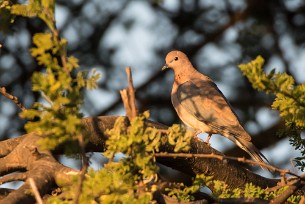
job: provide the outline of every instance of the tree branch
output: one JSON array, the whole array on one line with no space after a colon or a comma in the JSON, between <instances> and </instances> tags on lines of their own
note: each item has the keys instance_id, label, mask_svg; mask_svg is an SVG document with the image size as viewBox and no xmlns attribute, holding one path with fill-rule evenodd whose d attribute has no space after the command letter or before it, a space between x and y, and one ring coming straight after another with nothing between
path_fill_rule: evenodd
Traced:
<instances>
[{"instance_id":1,"label":"tree branch","mask_svg":"<svg viewBox=\"0 0 305 204\"><path fill-rule=\"evenodd\" d=\"M1 203L35 203L35 199L33 194L28 193L31 191L31 187L29 179L33 179L37 187L37 189L40 195L45 195L51 192L52 189L55 185L56 181L60 180L66 183L71 182L71 175L75 175L77 172L70 168L64 166L56 161L51 154L45 151L41 151L37 142L41 138L33 133L30 133L21 137L16 145L14 150L6 155L1 159L0 164L1 174L8 173L21 169L26 171L26 173L16 173L4 176L1 180L5 182L11 180L23 180L26 176L27 178L26 182L19 188L11 192L5 197L1 201ZM17 140L13 139L10 139L5 141L0 142L0 146L4 143L9 143ZM6 149L2 152L8 152ZM9 148L12 147L5 145Z\"/></svg>"},{"instance_id":2,"label":"tree branch","mask_svg":"<svg viewBox=\"0 0 305 204\"><path fill-rule=\"evenodd\" d=\"M249 164L255 166L253 165L258 165L273 171L279 172L282 175L291 174L289 175L298 176L288 170L278 168L265 163L266 162L260 162L252 160L247 159L243 157L234 157L226 156L211 154L198 154L178 153L173 153L161 152L159 153L158 153L153 154L157 157L170 157L174 158L178 157L185 158L196 158L194 157L201 158L212 158L217 159L222 161L229 160L237 161L243 163Z\"/></svg>"},{"instance_id":3,"label":"tree branch","mask_svg":"<svg viewBox=\"0 0 305 204\"><path fill-rule=\"evenodd\" d=\"M304 174L300 176L301 177L294 180L287 184L288 188L282 193L278 196L272 200L271 199L271 203L283 203L292 195L299 189L304 186L305 183L303 179L305 178L305 174Z\"/></svg>"},{"instance_id":4,"label":"tree branch","mask_svg":"<svg viewBox=\"0 0 305 204\"><path fill-rule=\"evenodd\" d=\"M276 185L279 180L274 179L270 179L257 175L241 166L237 161L221 161L217 159L209 158L174 158L170 157L168 158L157 158L157 162L192 176L204 173L208 176L214 176L214 179L225 181L231 188L244 187L246 183L252 182L255 185L263 188L276 186ZM112 128L118 116L99 116L101 117L88 118L84 118L83 121L90 134L90 141L87 147L87 151L105 151L105 142L108 136L104 134L104 131ZM224 155L220 152L219 152L200 140L193 138L190 144L191 148L188 153L201 154L207 154ZM162 130L166 130L168 127L162 124L150 121L146 121L146 125L152 127ZM160 152L174 153L174 149L170 144L160 145ZM162 137L167 137L167 135L163 133ZM126 117L126 121L125 125L128 125Z\"/></svg>"},{"instance_id":5,"label":"tree branch","mask_svg":"<svg viewBox=\"0 0 305 204\"><path fill-rule=\"evenodd\" d=\"M15 147L14 151L0 159L6 159L7 164L14 160L14 166L20 166L25 165L25 169L29 178L33 178L39 192L42 196L50 193L57 180L65 180L65 184L71 182L71 175L81 174L80 172L69 168L62 165L53 158L51 154L41 152L37 143L40 137L30 132L29 134L22 136ZM213 158L189 157L190 158L182 157L156 157L157 162L182 172L188 175L192 176L203 173L207 176L213 176L214 179L224 181L230 189L245 187L246 183L251 183L262 188L273 187L281 180L265 178L250 171L241 166L238 162L229 160L221 160ZM84 126L90 135L89 141L85 147L85 152L101 152L105 151L105 143L108 138L104 131L113 127L118 116L101 116L97 117L84 118L83 121ZM12 192L0 201L4 203L32 203L36 201L33 195L26 193L31 189L28 180L18 189ZM191 138L189 154L207 154L225 156L197 138ZM163 132L167 129L167 126L156 122L149 121L145 121L146 126L156 128ZM162 144L159 149L162 152L174 153L174 147L169 144ZM56 154L63 154L63 148L58 147L51 153ZM303 183L300 183L299 190L296 194L304 194L304 190ZM9 143L9 140L17 141L13 139L0 142L0 146L4 143ZM32 148L28 148L37 145L36 151L34 153ZM128 126L128 118L125 116L125 125ZM161 137L168 137L164 132ZM14 158L9 156L14 153ZM0 167L4 163L0 162ZM7 150L2 151L7 153Z\"/></svg>"},{"instance_id":6,"label":"tree branch","mask_svg":"<svg viewBox=\"0 0 305 204\"><path fill-rule=\"evenodd\" d=\"M0 87L0 93L3 95L7 98L14 102L22 111L25 111L26 109L18 99L17 97L10 94L6 92L6 88L4 87Z\"/></svg>"},{"instance_id":7,"label":"tree branch","mask_svg":"<svg viewBox=\"0 0 305 204\"><path fill-rule=\"evenodd\" d=\"M16 173L12 174L6 175L0 178L0 185L1 185L8 182L17 181L23 181L27 179L27 177L26 173Z\"/></svg>"}]
</instances>

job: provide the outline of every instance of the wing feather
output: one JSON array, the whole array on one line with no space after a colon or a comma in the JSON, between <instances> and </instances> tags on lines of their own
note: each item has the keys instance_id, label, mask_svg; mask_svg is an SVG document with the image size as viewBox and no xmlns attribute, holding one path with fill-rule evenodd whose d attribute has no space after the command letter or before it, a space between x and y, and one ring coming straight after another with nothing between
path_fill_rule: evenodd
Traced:
<instances>
[{"instance_id":1,"label":"wing feather","mask_svg":"<svg viewBox=\"0 0 305 204\"><path fill-rule=\"evenodd\" d=\"M177 92L177 97L179 102L188 112L199 120L204 123L210 127L218 133L224 136L231 137L231 136L239 138L238 137L242 138L247 141L251 141L251 137L247 134L242 126L241 126L237 116L233 111L229 103L225 97L222 93L218 88L215 83L209 80L199 80L197 81L191 80L179 85Z\"/></svg>"}]
</instances>

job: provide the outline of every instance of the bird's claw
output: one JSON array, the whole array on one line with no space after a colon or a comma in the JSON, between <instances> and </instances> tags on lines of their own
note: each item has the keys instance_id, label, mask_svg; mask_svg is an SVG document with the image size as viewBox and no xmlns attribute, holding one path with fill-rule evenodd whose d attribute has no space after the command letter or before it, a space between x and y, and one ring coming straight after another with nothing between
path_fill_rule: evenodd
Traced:
<instances>
[{"instance_id":1,"label":"bird's claw","mask_svg":"<svg viewBox=\"0 0 305 204\"><path fill-rule=\"evenodd\" d=\"M211 146L210 145L209 141L211 138L212 134L209 134L205 142L206 144L207 142L207 145Z\"/></svg>"}]
</instances>

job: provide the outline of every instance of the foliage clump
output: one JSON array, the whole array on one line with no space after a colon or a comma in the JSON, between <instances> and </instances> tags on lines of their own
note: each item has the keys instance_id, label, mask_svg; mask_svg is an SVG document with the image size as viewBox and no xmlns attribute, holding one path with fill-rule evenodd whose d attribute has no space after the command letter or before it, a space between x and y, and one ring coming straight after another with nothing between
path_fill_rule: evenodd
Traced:
<instances>
[{"instance_id":1,"label":"foliage clump","mask_svg":"<svg viewBox=\"0 0 305 204\"><path fill-rule=\"evenodd\" d=\"M233 189L228 186L225 182L213 179L213 176L206 176L203 174L199 175L196 175L191 186L186 186L182 183L178 184L178 187L176 187L165 189L168 191L168 195L171 197L184 202L194 201L195 197L194 194L199 192L204 186L211 190L210 196L214 199L220 201L223 199L232 198L252 198L265 200L269 201L275 198L283 193L287 188L287 186L274 191L269 191L256 186L251 183L247 183L244 189L240 188L235 188ZM302 196L296 196L292 195L287 199L287 203L298 203Z\"/></svg>"},{"instance_id":2,"label":"foliage clump","mask_svg":"<svg viewBox=\"0 0 305 204\"><path fill-rule=\"evenodd\" d=\"M299 84L295 84L294 78L286 73L275 73L274 68L268 75L263 69L264 60L260 55L256 59L246 64L239 65L239 67L242 72L249 80L254 88L260 91L263 91L269 94L274 94L276 98L275 99L272 105L272 108L278 110L281 117L285 122L287 128L278 132L282 136L288 136L291 144L296 148L294 149L300 150L302 156L295 158L296 164L299 168L303 171L305 167L305 140L301 138L301 133L305 128L305 83Z\"/></svg>"},{"instance_id":3,"label":"foliage clump","mask_svg":"<svg viewBox=\"0 0 305 204\"><path fill-rule=\"evenodd\" d=\"M126 170L133 172L138 172L144 178L148 178L153 176L157 173L158 169L155 163L155 158L153 153L159 150L159 148L161 137L161 132L153 128L149 127L145 127L145 119L147 119L149 115L147 111L141 116L137 117L130 122L130 126L124 129L124 117L120 117L116 122L113 129L107 131L106 134L109 135L109 139L106 142L107 150L102 154L111 160L116 154L122 152L126 157L120 161L129 166Z\"/></svg>"},{"instance_id":4,"label":"foliage clump","mask_svg":"<svg viewBox=\"0 0 305 204\"><path fill-rule=\"evenodd\" d=\"M34 47L30 50L32 56L36 59L38 64L46 69L42 72L35 72L32 77L33 91L39 91L42 95L43 101L34 103L33 108L22 112L21 117L31 120L24 126L28 132L34 132L39 135L43 135L44 139L41 142L41 146L46 149L53 149L60 144L70 140L77 140L83 133L83 128L81 122L82 115L80 112L80 108L83 102L83 97L82 90L85 88L91 89L96 87L96 82L99 78L99 74L94 72L89 78L87 73L78 70L78 59L72 56L67 56L66 50L67 40L59 37L55 22L54 13L54 6L55 2L52 0L43 0L39 1L31 0L24 5L16 4L9 7L12 14L30 17L37 17L45 22L51 32L40 33L36 33L33 38ZM66 147L66 152L75 152L73 145L68 146L70 147Z\"/></svg>"},{"instance_id":5,"label":"foliage clump","mask_svg":"<svg viewBox=\"0 0 305 204\"><path fill-rule=\"evenodd\" d=\"M113 129L107 131L106 134L109 138L106 142L107 150L102 154L110 160L103 168L97 171L90 170L83 184L82 193L80 197L80 202L85 203L94 200L98 203L154 203L153 198L153 194L158 188L157 184L159 167L157 166L154 153L159 152L160 145L167 142L167 137L162 137L162 133L158 129L147 126L145 122L149 116L148 111L130 121L130 126L126 127L126 117L119 117L115 123ZM172 144L175 149L185 150L193 134L180 126L176 126L169 128L169 134L177 131L180 138L173 139ZM67 192L67 201L75 196L73 190L78 183L76 181L74 184L65 188L64 192ZM57 202L59 198L52 198L48 201L51 203ZM114 157L120 153L121 157L116 163Z\"/></svg>"}]
</instances>

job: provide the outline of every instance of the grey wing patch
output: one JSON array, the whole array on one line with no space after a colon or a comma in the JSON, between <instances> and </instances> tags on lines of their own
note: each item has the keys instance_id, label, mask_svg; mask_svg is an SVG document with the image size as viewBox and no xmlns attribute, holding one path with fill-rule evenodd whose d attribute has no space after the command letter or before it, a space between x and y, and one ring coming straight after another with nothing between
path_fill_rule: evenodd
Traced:
<instances>
[{"instance_id":1,"label":"grey wing patch","mask_svg":"<svg viewBox=\"0 0 305 204\"><path fill-rule=\"evenodd\" d=\"M246 133L242 126L241 126L237 117L231 108L230 104L227 101L224 96L217 87L216 84L211 81L206 80L206 81L200 80L202 81L196 82L189 81L182 84L178 87L177 93L177 97L181 105L191 114L199 120L207 125L220 134L229 137L231 136L236 137L241 137L249 142L252 138Z\"/></svg>"}]
</instances>

